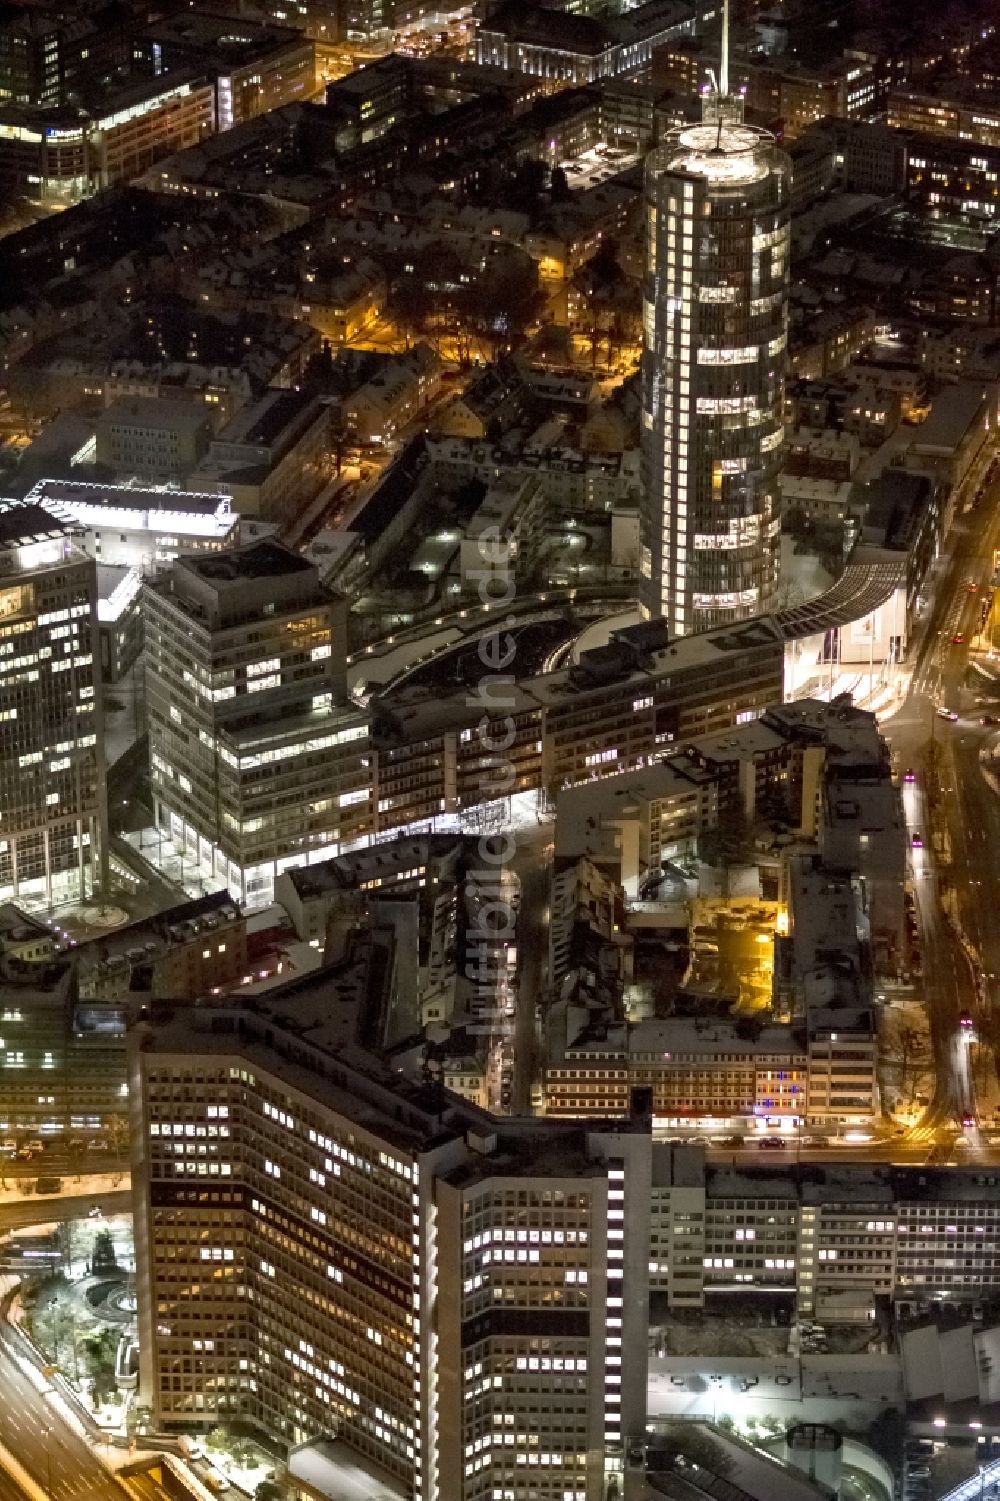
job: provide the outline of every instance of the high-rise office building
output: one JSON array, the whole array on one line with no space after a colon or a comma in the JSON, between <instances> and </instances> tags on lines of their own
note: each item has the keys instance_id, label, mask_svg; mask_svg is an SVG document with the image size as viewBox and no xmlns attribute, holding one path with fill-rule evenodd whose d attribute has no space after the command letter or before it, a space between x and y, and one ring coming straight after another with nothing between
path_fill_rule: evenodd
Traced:
<instances>
[{"instance_id":1,"label":"high-rise office building","mask_svg":"<svg viewBox=\"0 0 1000 1501\"><path fill-rule=\"evenodd\" d=\"M227 886L235 899L252 905L270 901L275 876L284 869L334 855L370 826L370 770L362 763L368 737L367 716L346 703L346 602L321 585L316 567L281 544L267 539L219 553L185 555L145 587L144 602L151 779L157 824L190 863L190 873Z\"/></svg>"},{"instance_id":2,"label":"high-rise office building","mask_svg":"<svg viewBox=\"0 0 1000 1501\"><path fill-rule=\"evenodd\" d=\"M0 508L0 893L35 905L88 899L96 890L106 825L104 755L100 700L96 565L77 546L70 528L35 504L4 503Z\"/></svg>"},{"instance_id":3,"label":"high-rise office building","mask_svg":"<svg viewBox=\"0 0 1000 1501\"><path fill-rule=\"evenodd\" d=\"M744 122L742 99L728 94L728 19L726 15L719 86L705 98L702 123L675 128L646 161L647 265L642 368L643 478L641 561L644 606L651 616L664 616L672 632L686 633L768 612L777 587L780 524L777 481L783 438L783 395L787 332L790 164L771 135Z\"/></svg>"},{"instance_id":4,"label":"high-rise office building","mask_svg":"<svg viewBox=\"0 0 1000 1501\"><path fill-rule=\"evenodd\" d=\"M367 1468L371 1492L431 1501L603 1501L645 1429L651 1140L648 1116L610 1124L498 1120L434 1086L408 1077L362 1046L378 1004L391 1005L391 946L378 928L356 938L348 961L294 981L246 1009L214 1007L152 1015L131 1032L130 1067L135 1222L144 1388L160 1426L176 1430L242 1418L289 1448L306 1445L289 1463Z\"/></svg>"}]
</instances>

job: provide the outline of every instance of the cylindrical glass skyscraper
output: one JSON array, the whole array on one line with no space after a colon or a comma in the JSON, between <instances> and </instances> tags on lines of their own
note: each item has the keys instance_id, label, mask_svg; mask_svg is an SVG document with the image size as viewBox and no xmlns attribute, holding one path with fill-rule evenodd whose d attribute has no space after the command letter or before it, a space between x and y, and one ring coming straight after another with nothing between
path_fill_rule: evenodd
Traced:
<instances>
[{"instance_id":1,"label":"cylindrical glass skyscraper","mask_svg":"<svg viewBox=\"0 0 1000 1501\"><path fill-rule=\"evenodd\" d=\"M643 603L650 616L664 616L673 632L684 634L769 611L775 602L780 530L778 478L783 440L783 406L787 335L790 163L771 135L742 121L742 100L722 93L707 97L702 123L675 129L646 162L647 265L642 369L643 485L641 566Z\"/></svg>"}]
</instances>

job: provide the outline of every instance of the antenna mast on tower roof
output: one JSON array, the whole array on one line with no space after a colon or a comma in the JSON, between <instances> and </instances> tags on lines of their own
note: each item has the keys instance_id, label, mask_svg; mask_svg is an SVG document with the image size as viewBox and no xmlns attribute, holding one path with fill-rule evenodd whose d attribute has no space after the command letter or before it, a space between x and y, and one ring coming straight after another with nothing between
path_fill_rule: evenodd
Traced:
<instances>
[{"instance_id":1,"label":"antenna mast on tower roof","mask_svg":"<svg viewBox=\"0 0 1000 1501\"><path fill-rule=\"evenodd\" d=\"M729 0L722 0L722 16L721 53L718 86L718 93L724 98L728 96L729 90Z\"/></svg>"}]
</instances>

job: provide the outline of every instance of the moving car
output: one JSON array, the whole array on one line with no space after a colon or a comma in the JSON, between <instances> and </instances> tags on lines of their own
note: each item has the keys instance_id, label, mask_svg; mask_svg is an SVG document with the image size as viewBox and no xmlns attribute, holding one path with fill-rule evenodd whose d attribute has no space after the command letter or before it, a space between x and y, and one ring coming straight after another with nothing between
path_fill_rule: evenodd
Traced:
<instances>
[{"instance_id":1,"label":"moving car","mask_svg":"<svg viewBox=\"0 0 1000 1501\"><path fill-rule=\"evenodd\" d=\"M914 832L911 839L911 844L914 849L918 849L923 848L923 840L922 835L918 832Z\"/></svg>"},{"instance_id":2,"label":"moving car","mask_svg":"<svg viewBox=\"0 0 1000 1501\"><path fill-rule=\"evenodd\" d=\"M957 645L964 644L965 640L965 636L964 632L958 631L952 635L952 643Z\"/></svg>"},{"instance_id":3,"label":"moving car","mask_svg":"<svg viewBox=\"0 0 1000 1501\"><path fill-rule=\"evenodd\" d=\"M970 1031L973 1027L973 1020L969 1010L962 1010L959 1014L959 1027Z\"/></svg>"},{"instance_id":4,"label":"moving car","mask_svg":"<svg viewBox=\"0 0 1000 1501\"><path fill-rule=\"evenodd\" d=\"M950 722L955 722L958 718L958 714L954 711L950 710L943 706L939 706L936 710L937 716Z\"/></svg>"},{"instance_id":5,"label":"moving car","mask_svg":"<svg viewBox=\"0 0 1000 1501\"><path fill-rule=\"evenodd\" d=\"M908 784L916 783L916 773L913 768L907 768L907 769L904 775L904 782Z\"/></svg>"}]
</instances>

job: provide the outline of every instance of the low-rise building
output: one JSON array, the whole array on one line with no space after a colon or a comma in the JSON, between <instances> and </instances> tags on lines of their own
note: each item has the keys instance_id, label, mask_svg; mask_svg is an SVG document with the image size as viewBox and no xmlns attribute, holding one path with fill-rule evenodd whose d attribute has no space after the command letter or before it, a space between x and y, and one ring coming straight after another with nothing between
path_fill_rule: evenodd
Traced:
<instances>
[{"instance_id":1,"label":"low-rise building","mask_svg":"<svg viewBox=\"0 0 1000 1501\"><path fill-rule=\"evenodd\" d=\"M930 91L908 86L898 86L889 91L886 123L894 129L923 134L938 134L957 137L975 144L990 147L1000 147L1000 107L969 80L964 80L965 88L954 79L951 85Z\"/></svg>"},{"instance_id":2,"label":"low-rise building","mask_svg":"<svg viewBox=\"0 0 1000 1501\"><path fill-rule=\"evenodd\" d=\"M258 401L242 409L216 434L197 468L187 476L191 485L227 491L239 514L284 523L293 520L302 507L315 497L326 481L329 455L330 407L305 390L270 390Z\"/></svg>"},{"instance_id":3,"label":"low-rise building","mask_svg":"<svg viewBox=\"0 0 1000 1501\"><path fill-rule=\"evenodd\" d=\"M957 495L983 474L993 456L998 425L998 386L992 383L959 382L945 387L933 397L929 416L915 431L904 458L906 468L932 474L948 497L942 530L947 532Z\"/></svg>"},{"instance_id":4,"label":"low-rise building","mask_svg":"<svg viewBox=\"0 0 1000 1501\"><path fill-rule=\"evenodd\" d=\"M839 481L852 479L861 457L861 445L857 435L840 429L797 427L787 436L783 470L786 475L805 475Z\"/></svg>"},{"instance_id":5,"label":"low-rise building","mask_svg":"<svg viewBox=\"0 0 1000 1501\"><path fill-rule=\"evenodd\" d=\"M205 409L192 402L134 397L114 400L102 414L97 423L97 460L115 471L118 477L182 485L206 452L211 436L211 423Z\"/></svg>"},{"instance_id":6,"label":"low-rise building","mask_svg":"<svg viewBox=\"0 0 1000 1501\"><path fill-rule=\"evenodd\" d=\"M227 892L223 891L174 906L154 916L117 929L96 940L80 945L76 952L78 989L82 1000L121 1001L132 994L190 1002L236 989L246 977L248 960L246 920Z\"/></svg>"},{"instance_id":7,"label":"low-rise building","mask_svg":"<svg viewBox=\"0 0 1000 1501\"><path fill-rule=\"evenodd\" d=\"M345 429L360 443L381 446L391 443L413 418L433 400L440 390L442 364L427 345L419 344L405 354L388 361L370 380L345 401L343 411Z\"/></svg>"},{"instance_id":8,"label":"low-rise building","mask_svg":"<svg viewBox=\"0 0 1000 1501\"><path fill-rule=\"evenodd\" d=\"M332 344L350 346L367 326L375 322L385 307L388 297L388 284L386 276L375 260L366 257L306 275L307 285L300 288L300 313Z\"/></svg>"},{"instance_id":9,"label":"low-rise building","mask_svg":"<svg viewBox=\"0 0 1000 1501\"><path fill-rule=\"evenodd\" d=\"M785 519L792 515L822 526L842 525L851 518L854 492L850 481L816 477L812 475L782 473L779 478L782 515Z\"/></svg>"},{"instance_id":10,"label":"low-rise building","mask_svg":"<svg viewBox=\"0 0 1000 1501\"><path fill-rule=\"evenodd\" d=\"M512 568L528 571L533 567L546 511L546 497L541 479L525 477L513 473L501 475L489 488L465 527L459 547L459 577L462 590L481 598L492 588L491 577L495 578L497 593L502 593Z\"/></svg>"},{"instance_id":11,"label":"low-rise building","mask_svg":"<svg viewBox=\"0 0 1000 1501\"><path fill-rule=\"evenodd\" d=\"M876 1299L890 1298L903 1313L937 1304L969 1309L999 1286L992 1241L998 1216L992 1171L980 1169L802 1164L781 1161L734 1169L706 1167L700 1149L654 1143L649 1287L666 1294L670 1308L721 1309L732 1294L783 1302L790 1315L866 1325L874 1319Z\"/></svg>"},{"instance_id":12,"label":"low-rise building","mask_svg":"<svg viewBox=\"0 0 1000 1501\"><path fill-rule=\"evenodd\" d=\"M852 558L859 563L875 565L894 557L905 561L906 609L911 618L915 617L919 593L939 547L941 518L940 510L941 492L931 476L892 466L859 490L855 500L862 520L858 541Z\"/></svg>"},{"instance_id":13,"label":"low-rise building","mask_svg":"<svg viewBox=\"0 0 1000 1501\"><path fill-rule=\"evenodd\" d=\"M811 1123L840 1126L868 1124L878 1113L877 1032L866 932L868 915L850 876L826 868L816 856L792 859L787 865L786 894L789 932L775 939L775 996L780 1007L805 1020L808 1059L808 1112Z\"/></svg>"},{"instance_id":14,"label":"low-rise building","mask_svg":"<svg viewBox=\"0 0 1000 1501\"><path fill-rule=\"evenodd\" d=\"M136 486L103 484L84 481L43 479L25 497L56 517L69 521L78 531L84 549L101 564L153 574L168 566L182 552L217 551L235 541L238 522L229 495L219 492L192 492L171 488L140 488Z\"/></svg>"}]
</instances>

